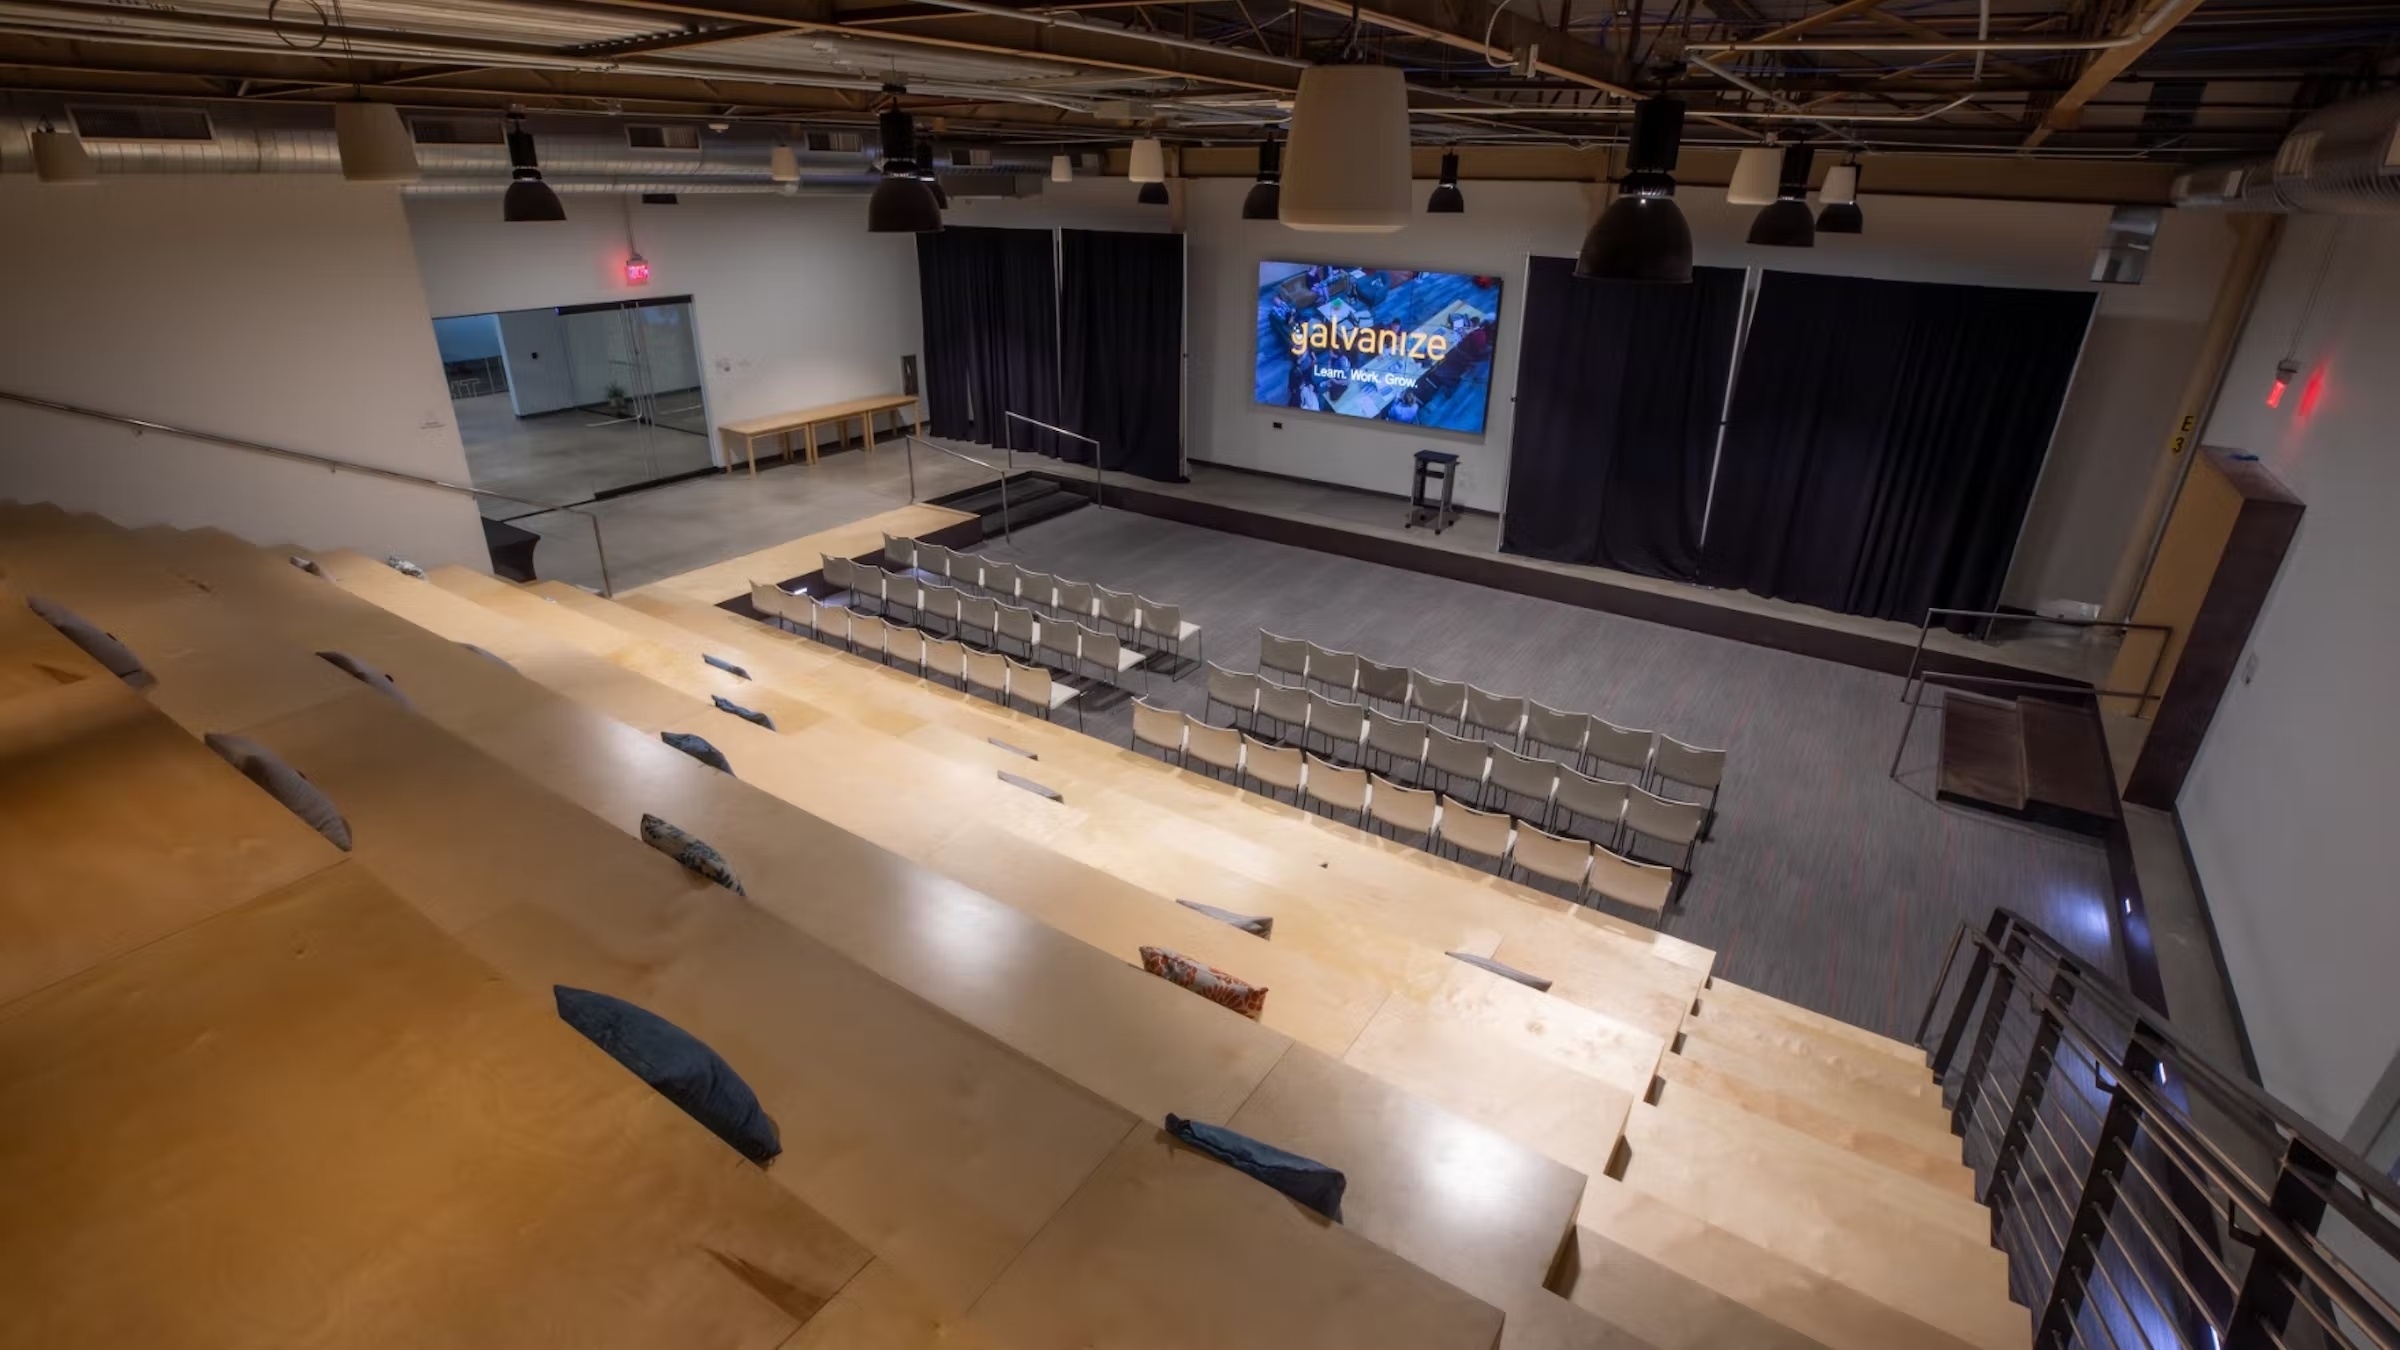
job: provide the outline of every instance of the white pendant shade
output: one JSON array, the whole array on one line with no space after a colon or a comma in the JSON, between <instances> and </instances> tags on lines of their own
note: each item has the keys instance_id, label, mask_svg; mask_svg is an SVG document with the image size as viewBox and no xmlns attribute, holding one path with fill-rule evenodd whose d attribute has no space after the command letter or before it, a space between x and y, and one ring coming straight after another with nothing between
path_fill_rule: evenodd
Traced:
<instances>
[{"instance_id":1,"label":"white pendant shade","mask_svg":"<svg viewBox=\"0 0 2400 1350\"><path fill-rule=\"evenodd\" d=\"M1858 166L1850 164L1840 164L1832 167L1828 170L1820 191L1821 201L1827 204L1850 204L1856 201L1859 172Z\"/></svg>"},{"instance_id":2,"label":"white pendant shade","mask_svg":"<svg viewBox=\"0 0 2400 1350\"><path fill-rule=\"evenodd\" d=\"M1052 182L1057 183L1073 182L1073 165L1070 156L1063 154L1053 155L1051 163L1050 176Z\"/></svg>"},{"instance_id":3,"label":"white pendant shade","mask_svg":"<svg viewBox=\"0 0 2400 1350\"><path fill-rule=\"evenodd\" d=\"M39 130L31 135L34 162L38 179L44 183L65 184L88 184L98 181L97 165L73 131Z\"/></svg>"},{"instance_id":4,"label":"white pendant shade","mask_svg":"<svg viewBox=\"0 0 2400 1350\"><path fill-rule=\"evenodd\" d=\"M1136 183L1163 183L1167 178L1162 144L1157 138L1146 137L1133 141L1130 152L1128 174L1129 181Z\"/></svg>"},{"instance_id":5,"label":"white pendant shade","mask_svg":"<svg viewBox=\"0 0 2400 1350\"><path fill-rule=\"evenodd\" d=\"M343 176L347 181L369 183L414 183L421 177L410 133L396 108L385 103L347 102L334 105L337 147Z\"/></svg>"},{"instance_id":6,"label":"white pendant shade","mask_svg":"<svg viewBox=\"0 0 2400 1350\"><path fill-rule=\"evenodd\" d=\"M1333 232L1391 232L1405 227L1411 219L1412 174L1406 82L1400 68L1376 65L1314 66L1303 72L1296 96L1282 170L1279 217L1283 224L1298 230Z\"/></svg>"},{"instance_id":7,"label":"white pendant shade","mask_svg":"<svg viewBox=\"0 0 2400 1350\"><path fill-rule=\"evenodd\" d=\"M1725 198L1730 205L1764 206L1776 200L1783 154L1783 147L1769 145L1745 148L1740 152Z\"/></svg>"},{"instance_id":8,"label":"white pendant shade","mask_svg":"<svg viewBox=\"0 0 2400 1350\"><path fill-rule=\"evenodd\" d=\"M770 180L777 183L798 183L801 178L801 171L795 153L791 147L779 144L770 149L769 172Z\"/></svg>"}]
</instances>

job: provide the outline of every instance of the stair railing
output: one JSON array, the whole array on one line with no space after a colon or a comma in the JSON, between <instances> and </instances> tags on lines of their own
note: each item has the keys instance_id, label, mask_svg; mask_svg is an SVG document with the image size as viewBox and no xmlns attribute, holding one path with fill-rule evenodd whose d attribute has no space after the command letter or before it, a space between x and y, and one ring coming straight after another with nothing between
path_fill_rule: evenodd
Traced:
<instances>
[{"instance_id":1,"label":"stair railing","mask_svg":"<svg viewBox=\"0 0 2400 1350\"><path fill-rule=\"evenodd\" d=\"M921 445L925 448L997 473L1001 500L1004 539L1014 542L1010 516L1009 478L1013 470L1013 453L1007 455L1007 463L998 465L922 438L912 433L903 433L904 455L907 461L909 500L913 504L919 500L913 457L915 447Z\"/></svg>"},{"instance_id":2,"label":"stair railing","mask_svg":"<svg viewBox=\"0 0 2400 1350\"><path fill-rule=\"evenodd\" d=\"M1938 681L1943 687L1959 686L1968 689L2014 689L2093 699L2120 698L2135 700L2136 713L2162 696L2153 690L2174 630L2170 625L2126 621L2038 616L1994 610L1929 607L1920 625L1900 696L1909 709L1886 777L1897 778L1926 688ZM2112 629L2124 634L2147 632L2160 635L2148 670L2139 689L2097 688L2056 679L2030 679L1928 669L1925 662L1930 632L1937 620L1981 619L1986 640L1994 621L2033 623L2081 629Z\"/></svg>"},{"instance_id":3,"label":"stair railing","mask_svg":"<svg viewBox=\"0 0 2400 1350\"><path fill-rule=\"evenodd\" d=\"M1917 1029L1991 1221L1993 1243L2009 1257L2011 1295L2032 1310L2035 1350L2168 1350L2309 1350L2318 1347L2400 1350L2400 1310L2360 1267L2400 1268L2400 1186L2292 1110L2199 1050L2153 1010L2024 917L2002 908L1984 926L1960 925Z\"/></svg>"},{"instance_id":4,"label":"stair railing","mask_svg":"<svg viewBox=\"0 0 2400 1350\"><path fill-rule=\"evenodd\" d=\"M1014 412L1004 412L1004 424L1007 442L1012 449L1016 426L1021 423L1067 437L1091 446L1093 454L1092 465L1094 481L1093 503L1095 507L1105 508L1101 444L1097 439Z\"/></svg>"},{"instance_id":5,"label":"stair railing","mask_svg":"<svg viewBox=\"0 0 2400 1350\"><path fill-rule=\"evenodd\" d=\"M589 526L600 572L602 596L614 594L599 518L579 508L594 504L596 497L558 504L487 490L469 485L262 443L0 389L0 400L53 412L130 428L138 435L155 433L320 467L335 473L348 473L419 486L474 498L510 502L538 508L502 519L512 521L557 511L583 518Z\"/></svg>"}]
</instances>

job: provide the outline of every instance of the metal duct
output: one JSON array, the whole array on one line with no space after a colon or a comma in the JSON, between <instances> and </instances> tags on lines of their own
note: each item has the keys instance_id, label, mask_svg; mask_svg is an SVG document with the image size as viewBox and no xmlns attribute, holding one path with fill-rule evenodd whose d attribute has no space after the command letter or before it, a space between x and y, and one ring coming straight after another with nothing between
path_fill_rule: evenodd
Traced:
<instances>
[{"instance_id":1,"label":"metal duct","mask_svg":"<svg viewBox=\"0 0 2400 1350\"><path fill-rule=\"evenodd\" d=\"M2400 214L2400 89L2325 108L2311 115L2287 136L2271 161L2247 161L2203 166L2177 176L2171 193L2177 206L2249 211L2348 214Z\"/></svg>"},{"instance_id":2,"label":"metal duct","mask_svg":"<svg viewBox=\"0 0 2400 1350\"><path fill-rule=\"evenodd\" d=\"M2178 207L2201 209L2223 209L2254 213L2281 214L2293 210L2276 191L2272 160L2256 159L2201 165L2177 175L2170 186L2170 200Z\"/></svg>"}]
</instances>

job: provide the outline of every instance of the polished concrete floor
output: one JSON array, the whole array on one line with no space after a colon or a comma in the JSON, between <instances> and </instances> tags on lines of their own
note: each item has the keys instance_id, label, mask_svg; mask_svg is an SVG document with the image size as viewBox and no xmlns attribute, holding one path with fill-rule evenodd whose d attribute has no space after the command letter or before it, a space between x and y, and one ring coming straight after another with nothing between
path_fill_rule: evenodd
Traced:
<instances>
[{"instance_id":1,"label":"polished concrete floor","mask_svg":"<svg viewBox=\"0 0 2400 1350\"><path fill-rule=\"evenodd\" d=\"M511 500L479 499L479 506L486 518L503 519L520 515L535 505L581 501L599 492L710 467L707 435L664 425L650 426L577 408L520 419L515 413L508 393L453 400L455 419L466 451L471 485ZM697 400L695 394L665 397L670 401Z\"/></svg>"}]
</instances>

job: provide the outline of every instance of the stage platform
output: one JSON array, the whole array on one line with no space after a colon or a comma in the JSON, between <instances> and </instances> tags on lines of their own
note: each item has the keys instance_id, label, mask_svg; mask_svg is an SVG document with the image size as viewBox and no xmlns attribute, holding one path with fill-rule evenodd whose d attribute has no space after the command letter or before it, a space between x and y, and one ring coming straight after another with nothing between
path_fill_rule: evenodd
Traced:
<instances>
[{"instance_id":1,"label":"stage platform","mask_svg":"<svg viewBox=\"0 0 2400 1350\"><path fill-rule=\"evenodd\" d=\"M730 598L747 595L751 580L778 582L820 571L823 556L863 557L880 552L885 534L924 539L968 548L981 537L975 514L937 506L919 504L896 508L674 576L623 593L628 597L651 597L714 605Z\"/></svg>"}]
</instances>

